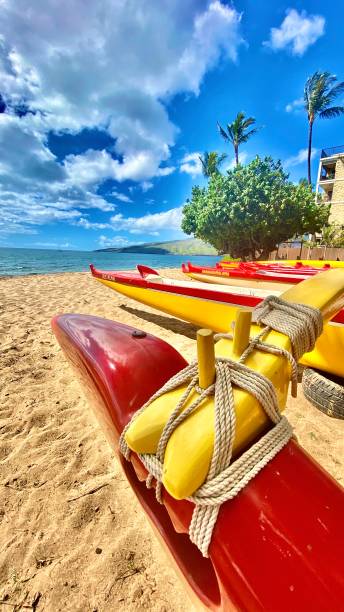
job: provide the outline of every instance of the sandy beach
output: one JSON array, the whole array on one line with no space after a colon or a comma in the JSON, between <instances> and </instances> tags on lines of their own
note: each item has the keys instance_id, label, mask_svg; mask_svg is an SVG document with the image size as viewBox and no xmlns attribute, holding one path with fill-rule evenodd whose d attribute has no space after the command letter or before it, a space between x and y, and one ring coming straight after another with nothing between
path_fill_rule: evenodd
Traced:
<instances>
[{"instance_id":1,"label":"sandy beach","mask_svg":"<svg viewBox=\"0 0 344 612\"><path fill-rule=\"evenodd\" d=\"M86 313L120 321L157 335L170 343L188 359L195 355L195 327L122 297L93 280L88 272L0 279L0 388L0 462L1 466L0 533L0 610L32 609L49 611L100 612L140 610L184 612L196 610L162 550L106 443L70 367L54 339L50 326L51 316L63 312ZM287 415L301 444L335 478L343 484L344 423L321 414L304 399L300 387L298 400L288 400ZM162 274L177 277L182 275L178 270L164 270ZM104 484L95 494L82 495Z\"/></svg>"}]
</instances>

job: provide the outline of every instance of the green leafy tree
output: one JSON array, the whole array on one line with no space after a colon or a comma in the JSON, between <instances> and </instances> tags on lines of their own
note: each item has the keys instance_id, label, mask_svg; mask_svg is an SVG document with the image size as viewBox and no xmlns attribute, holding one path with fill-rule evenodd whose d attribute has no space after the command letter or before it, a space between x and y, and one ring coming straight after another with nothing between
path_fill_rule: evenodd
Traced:
<instances>
[{"instance_id":1,"label":"green leafy tree","mask_svg":"<svg viewBox=\"0 0 344 612\"><path fill-rule=\"evenodd\" d=\"M344 227L338 224L334 223L323 228L322 235L321 244L326 246L333 247L344 247Z\"/></svg>"},{"instance_id":2,"label":"green leafy tree","mask_svg":"<svg viewBox=\"0 0 344 612\"><path fill-rule=\"evenodd\" d=\"M344 106L331 106L336 98L344 92L344 82L337 83L337 77L327 72L317 71L307 79L304 90L304 103L307 114L309 127L308 134L308 181L311 185L311 158L312 148L313 126L314 122L317 117L324 119L329 119L337 117L344 113Z\"/></svg>"},{"instance_id":3,"label":"green leafy tree","mask_svg":"<svg viewBox=\"0 0 344 612\"><path fill-rule=\"evenodd\" d=\"M289 175L284 172L280 161L275 162L269 157L262 159L257 156L252 162L245 166L238 165L226 175L212 174L207 187L194 186L192 196L183 209L182 229L188 234L193 234L211 244L221 253L227 253L235 258L248 259L267 258L268 254L280 243L298 235L302 235L307 232L314 233L326 225L330 207L316 201L311 188L303 183L296 185L288 180Z\"/></svg>"},{"instance_id":4,"label":"green leafy tree","mask_svg":"<svg viewBox=\"0 0 344 612\"><path fill-rule=\"evenodd\" d=\"M225 153L218 154L216 151L208 152L206 151L203 156L199 156L200 161L202 165L203 174L206 178L210 178L214 173L219 173L219 169L224 160L228 157Z\"/></svg>"},{"instance_id":5,"label":"green leafy tree","mask_svg":"<svg viewBox=\"0 0 344 612\"><path fill-rule=\"evenodd\" d=\"M251 117L245 118L245 114L243 112L239 112L232 123L228 124L226 130L222 128L220 124L217 123L220 134L226 142L231 142L234 148L236 164L239 165L239 146L242 144L247 142L258 130L257 128L248 129L256 123L255 118Z\"/></svg>"}]
</instances>

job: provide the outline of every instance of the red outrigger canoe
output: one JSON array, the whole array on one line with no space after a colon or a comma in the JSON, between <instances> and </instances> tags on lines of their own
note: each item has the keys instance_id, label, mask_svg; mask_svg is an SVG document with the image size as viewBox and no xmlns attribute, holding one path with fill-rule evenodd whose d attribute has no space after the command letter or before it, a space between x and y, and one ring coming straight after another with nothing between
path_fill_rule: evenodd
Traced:
<instances>
[{"instance_id":1,"label":"red outrigger canoe","mask_svg":"<svg viewBox=\"0 0 344 612\"><path fill-rule=\"evenodd\" d=\"M159 505L152 490L146 488L144 481L147 474L137 455L133 452L129 463L118 452L118 438L124 427L138 408L172 376L187 365L182 356L164 341L127 326L90 316L69 314L56 317L52 322L53 332L89 394L93 408L111 446L117 455L130 485L191 589L206 608L218 611L306 612L342 611L344 598L343 561L344 537L343 525L344 495L338 484L293 440L231 501L222 505L213 534L208 558L204 558L186 535L194 506L188 501L177 501L164 492L163 505Z\"/></svg>"},{"instance_id":2,"label":"red outrigger canoe","mask_svg":"<svg viewBox=\"0 0 344 612\"><path fill-rule=\"evenodd\" d=\"M291 284L298 283L322 271L329 269L331 268L325 265L323 270L318 268L296 267L287 268L280 266L270 266L253 262L241 262L231 267L224 267L218 262L215 267L205 266L198 266L189 262L182 265L182 271L186 274L190 275L197 274L197 279L202 281L202 275L212 277L212 282L216 282L217 277L224 278L230 280L239 279L251 281L261 281L277 283L286 283Z\"/></svg>"}]
</instances>

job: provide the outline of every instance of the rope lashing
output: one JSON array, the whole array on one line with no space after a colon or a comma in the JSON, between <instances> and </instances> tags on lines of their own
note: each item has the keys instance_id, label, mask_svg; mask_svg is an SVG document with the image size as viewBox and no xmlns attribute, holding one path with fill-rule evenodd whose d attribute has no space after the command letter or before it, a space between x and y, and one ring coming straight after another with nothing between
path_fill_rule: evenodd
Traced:
<instances>
[{"instance_id":1,"label":"rope lashing","mask_svg":"<svg viewBox=\"0 0 344 612\"><path fill-rule=\"evenodd\" d=\"M253 322L262 323L269 328L282 333L289 337L292 347L292 354L296 361L305 353L313 350L317 337L322 333L323 327L323 319L320 310L311 306L287 302L279 297L270 295L254 308L253 315Z\"/></svg>"},{"instance_id":2,"label":"rope lashing","mask_svg":"<svg viewBox=\"0 0 344 612\"><path fill-rule=\"evenodd\" d=\"M321 333L322 323L321 312L314 308L296 304L290 304L274 296L270 296L254 310L255 320L267 325L257 337L252 340L238 362L223 358L217 358L215 364L216 376L215 383L204 390L198 387L198 362L193 362L173 377L147 401L145 405L133 415L132 419L124 429L120 439L120 450L126 458L130 459L130 451L124 437L131 424L147 407L153 401L167 392L186 384L188 385L164 427L155 454L138 454L149 474L146 483L148 487L152 487L152 479L156 478L156 498L162 504L162 479L164 456L168 441L174 430L210 395L215 394L215 427L214 448L207 479L192 496L187 499L195 504L192 518L189 528L190 539L197 545L203 556L207 557L213 530L220 507L224 502L234 498L287 443L292 435L292 429L287 419L280 414L275 388L268 378L249 368L242 363L254 349L258 349L287 357L291 365L292 377L297 380L296 360L300 355L301 345L307 353L314 344L317 334ZM274 424L270 430L231 464L232 452L235 435L236 416L234 406L233 385L247 391L256 398ZM270 327L290 337L294 357L288 351L262 342L261 338L268 332ZM195 390L199 394L186 410L182 410L190 395ZM224 334L219 334L214 338L231 336ZM289 320L292 330L289 335Z\"/></svg>"}]
</instances>

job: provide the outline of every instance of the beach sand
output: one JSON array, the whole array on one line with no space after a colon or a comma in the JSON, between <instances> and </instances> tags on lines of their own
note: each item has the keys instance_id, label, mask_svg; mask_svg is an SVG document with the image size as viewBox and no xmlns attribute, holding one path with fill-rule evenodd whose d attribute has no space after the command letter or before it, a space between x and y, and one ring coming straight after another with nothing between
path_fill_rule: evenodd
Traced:
<instances>
[{"instance_id":1,"label":"beach sand","mask_svg":"<svg viewBox=\"0 0 344 612\"><path fill-rule=\"evenodd\" d=\"M82 391L51 332L50 320L56 313L71 312L92 314L126 323L157 335L170 343L188 359L195 355L195 327L122 297L94 281L88 272L0 279L0 344L1 348L0 439L1 488L0 509L0 590L1 610L12 610L15 603L30 606L36 600L38 611L125 611L146 609L154 611L192 611L196 609L166 558L93 417ZM303 447L312 455L339 481L343 482L344 423L321 414L304 399L300 388L298 400L288 400L287 414ZM164 275L182 276L177 270L163 270ZM105 485L95 493L78 497L101 485Z\"/></svg>"}]
</instances>

